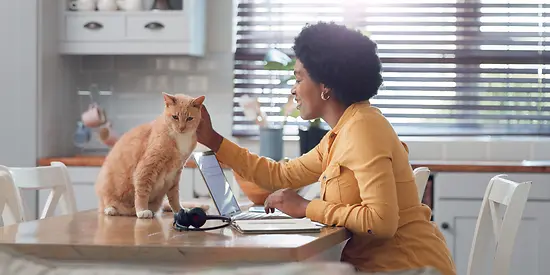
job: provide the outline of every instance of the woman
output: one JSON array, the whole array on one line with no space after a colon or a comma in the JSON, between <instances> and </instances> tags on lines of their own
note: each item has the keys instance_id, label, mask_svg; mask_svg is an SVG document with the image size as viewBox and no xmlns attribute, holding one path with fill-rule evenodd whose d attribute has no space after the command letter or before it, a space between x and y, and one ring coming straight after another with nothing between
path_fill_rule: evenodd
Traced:
<instances>
[{"instance_id":1,"label":"woman","mask_svg":"<svg viewBox=\"0 0 550 275\"><path fill-rule=\"evenodd\" d=\"M302 118L306 120L322 117L332 128L316 148L298 158L283 164L256 155L226 139L213 130L208 112L203 107L203 118L198 131L198 141L215 151L219 160L228 165L244 178L274 191L265 202L266 210L276 208L293 217L299 218L306 217L314 221L346 228L353 234L343 251L342 260L351 263L360 271L375 272L418 268L432 265L445 275L456 275L455 267L449 251L439 230L430 222L431 210L419 200L412 169L409 163L407 146L399 140L391 125L378 109L370 105L368 100L376 94L382 82L381 67L376 44L361 33L333 23L318 23L304 28L295 40L294 49L297 59L294 71L296 83L292 91ZM321 198L307 201L292 190L317 181L321 182Z\"/></svg>"}]
</instances>

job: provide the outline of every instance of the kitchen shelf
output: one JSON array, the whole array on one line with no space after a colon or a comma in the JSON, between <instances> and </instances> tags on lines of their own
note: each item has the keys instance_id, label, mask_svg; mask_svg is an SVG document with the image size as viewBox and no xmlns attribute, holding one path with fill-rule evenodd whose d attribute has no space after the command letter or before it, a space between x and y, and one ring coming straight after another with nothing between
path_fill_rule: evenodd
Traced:
<instances>
[{"instance_id":1,"label":"kitchen shelf","mask_svg":"<svg viewBox=\"0 0 550 275\"><path fill-rule=\"evenodd\" d=\"M205 25L206 9L204 0L185 0L183 10L173 10L159 11L155 10L139 11L68 11L65 5L61 5L60 36L59 50L62 55L104 55L108 54L123 55L127 54L138 55L180 55L203 56L205 49Z\"/></svg>"},{"instance_id":2,"label":"kitchen shelf","mask_svg":"<svg viewBox=\"0 0 550 275\"><path fill-rule=\"evenodd\" d=\"M182 10L155 10L133 11L123 11L119 10L115 11L74 11L66 10L62 12L66 15L84 15L88 16L99 15L104 16L133 15L156 15L154 14L161 15L180 15L186 13Z\"/></svg>"}]
</instances>

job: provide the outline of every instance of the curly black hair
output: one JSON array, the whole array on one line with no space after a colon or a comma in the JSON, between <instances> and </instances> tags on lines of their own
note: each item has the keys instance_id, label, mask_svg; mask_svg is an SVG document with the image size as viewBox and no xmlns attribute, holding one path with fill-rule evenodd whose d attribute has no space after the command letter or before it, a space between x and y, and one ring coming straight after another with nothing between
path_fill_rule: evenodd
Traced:
<instances>
[{"instance_id":1,"label":"curly black hair","mask_svg":"<svg viewBox=\"0 0 550 275\"><path fill-rule=\"evenodd\" d=\"M341 103L347 107L357 102L368 100L377 94L382 82L382 65L378 55L377 46L371 39L360 32L334 23L319 22L312 25L306 25L295 39L293 49L297 59L301 61L313 81L324 84L328 88L332 89L332 95Z\"/></svg>"}]
</instances>

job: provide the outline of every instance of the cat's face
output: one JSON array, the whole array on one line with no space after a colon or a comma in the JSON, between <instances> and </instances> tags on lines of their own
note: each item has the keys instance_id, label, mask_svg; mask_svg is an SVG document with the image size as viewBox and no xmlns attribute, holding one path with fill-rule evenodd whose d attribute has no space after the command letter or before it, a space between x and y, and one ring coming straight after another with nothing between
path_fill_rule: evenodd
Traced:
<instances>
[{"instance_id":1,"label":"cat's face","mask_svg":"<svg viewBox=\"0 0 550 275\"><path fill-rule=\"evenodd\" d=\"M200 96L196 98L181 94L172 95L165 93L163 93L165 104L165 108L164 112L165 120L170 129L177 133L187 133L196 131L201 119L201 110L205 97L206 96Z\"/></svg>"}]
</instances>

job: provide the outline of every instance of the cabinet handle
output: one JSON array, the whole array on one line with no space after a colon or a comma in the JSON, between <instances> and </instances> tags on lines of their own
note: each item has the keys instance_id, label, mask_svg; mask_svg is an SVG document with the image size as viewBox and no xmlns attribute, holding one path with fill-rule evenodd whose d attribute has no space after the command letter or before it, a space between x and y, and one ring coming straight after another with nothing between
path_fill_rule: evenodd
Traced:
<instances>
[{"instance_id":1,"label":"cabinet handle","mask_svg":"<svg viewBox=\"0 0 550 275\"><path fill-rule=\"evenodd\" d=\"M446 230L447 229L450 227L448 223L447 222L443 222L441 225L442 229Z\"/></svg>"},{"instance_id":2,"label":"cabinet handle","mask_svg":"<svg viewBox=\"0 0 550 275\"><path fill-rule=\"evenodd\" d=\"M89 22L84 25L85 28L92 29L94 30L103 28L103 25L97 22Z\"/></svg>"},{"instance_id":3,"label":"cabinet handle","mask_svg":"<svg viewBox=\"0 0 550 275\"><path fill-rule=\"evenodd\" d=\"M164 25L160 23L156 22L153 22L146 24L145 27L146 28L154 30L163 29L164 27Z\"/></svg>"}]
</instances>

